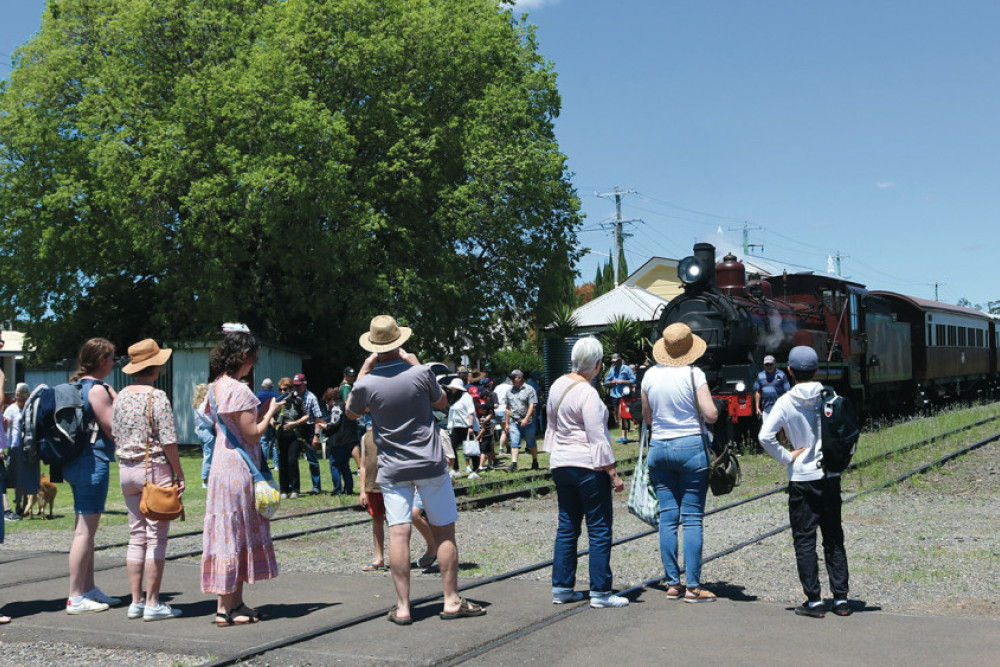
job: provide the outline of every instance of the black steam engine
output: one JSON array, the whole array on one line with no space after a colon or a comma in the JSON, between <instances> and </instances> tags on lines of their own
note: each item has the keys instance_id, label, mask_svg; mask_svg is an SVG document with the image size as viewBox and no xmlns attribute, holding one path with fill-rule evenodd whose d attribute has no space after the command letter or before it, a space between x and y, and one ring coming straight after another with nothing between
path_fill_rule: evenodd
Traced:
<instances>
[{"instance_id":1,"label":"black steam engine","mask_svg":"<svg viewBox=\"0 0 1000 667\"><path fill-rule=\"evenodd\" d=\"M714 245L696 243L693 255L681 261L677 271L685 291L664 307L652 335L654 341L669 324L683 322L708 343L707 352L697 363L705 372L714 395L727 402L732 423L748 427L754 415L753 386L765 355L774 355L782 367L791 347L808 344L818 351L821 363L817 379L854 398L870 412L900 411L949 398L975 396L995 387L997 379L997 336L994 318L979 311L887 292L868 292L863 285L828 275L797 273L748 280L744 265L729 253L717 264Z\"/></svg>"}]
</instances>

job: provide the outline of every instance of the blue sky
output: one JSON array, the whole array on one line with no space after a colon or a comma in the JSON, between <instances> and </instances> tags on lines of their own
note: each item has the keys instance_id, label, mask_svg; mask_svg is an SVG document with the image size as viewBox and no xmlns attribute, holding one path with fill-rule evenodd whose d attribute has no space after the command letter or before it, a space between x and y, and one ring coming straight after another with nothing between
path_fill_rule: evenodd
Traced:
<instances>
[{"instance_id":1,"label":"blue sky","mask_svg":"<svg viewBox=\"0 0 1000 667\"><path fill-rule=\"evenodd\" d=\"M940 300L955 303L961 296L980 304L1000 299L1000 282L993 278L991 265L1000 247L1000 129L1000 39L1000 3L984 0L785 0L626 0L616 3L594 0L521 0L519 7L537 27L540 52L555 65L564 108L555 126L586 215L580 242L593 250L580 264L582 279L590 280L612 245L610 234L599 226L614 215L614 202L594 196L618 187L637 191L623 199L623 216L644 221L627 227L626 254L632 270L654 255L682 258L696 241L709 241L742 257L741 228L748 224L755 254L792 265L826 272L830 255L841 253L843 275L872 287L933 299L937 281ZM0 78L9 74L9 54L38 28L42 0L0 0Z\"/></svg>"}]
</instances>

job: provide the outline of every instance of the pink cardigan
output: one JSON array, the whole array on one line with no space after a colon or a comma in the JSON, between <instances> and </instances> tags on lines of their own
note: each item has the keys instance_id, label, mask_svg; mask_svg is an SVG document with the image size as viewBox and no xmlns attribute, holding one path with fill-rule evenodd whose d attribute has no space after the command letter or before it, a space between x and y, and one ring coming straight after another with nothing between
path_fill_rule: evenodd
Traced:
<instances>
[{"instance_id":1,"label":"pink cardigan","mask_svg":"<svg viewBox=\"0 0 1000 667\"><path fill-rule=\"evenodd\" d=\"M593 386L583 382L576 383L567 376L562 376L551 386L547 403L547 424L542 450L550 453L550 468L571 467L598 469L615 463L610 434L607 425L608 411Z\"/></svg>"}]
</instances>

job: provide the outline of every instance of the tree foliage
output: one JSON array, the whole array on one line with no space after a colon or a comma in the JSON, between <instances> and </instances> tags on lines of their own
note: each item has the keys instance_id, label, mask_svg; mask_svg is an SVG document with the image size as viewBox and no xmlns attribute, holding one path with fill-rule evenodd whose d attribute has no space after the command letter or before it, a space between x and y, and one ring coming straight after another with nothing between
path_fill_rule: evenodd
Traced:
<instances>
[{"instance_id":1,"label":"tree foliage","mask_svg":"<svg viewBox=\"0 0 1000 667\"><path fill-rule=\"evenodd\" d=\"M608 324L601 334L600 339L604 349L606 361L610 361L610 355L616 352L622 355L626 363L639 365L652 356L652 346L649 341L647 325L639 321L623 316L619 316Z\"/></svg>"},{"instance_id":2,"label":"tree foliage","mask_svg":"<svg viewBox=\"0 0 1000 667\"><path fill-rule=\"evenodd\" d=\"M551 127L560 105L551 64L539 57L533 29L491 0L50 0L38 35L15 53L13 72L0 93L0 255L4 267L0 319L22 319L42 358L71 355L86 336L106 335L122 346L146 336L174 340L211 335L223 320L243 320L266 338L315 351L334 360L358 356L357 338L373 314L388 311L415 328L418 345L433 355L461 340L484 345L507 337L542 300L560 301L566 285L553 283L554 296L540 295L540 277L568 271L576 261L577 202Z\"/></svg>"},{"instance_id":3,"label":"tree foliage","mask_svg":"<svg viewBox=\"0 0 1000 667\"><path fill-rule=\"evenodd\" d=\"M535 371L544 372L544 360L533 345L526 343L517 348L500 350L490 357L491 374L497 377L506 377L512 371L516 369L520 370L526 375Z\"/></svg>"}]
</instances>

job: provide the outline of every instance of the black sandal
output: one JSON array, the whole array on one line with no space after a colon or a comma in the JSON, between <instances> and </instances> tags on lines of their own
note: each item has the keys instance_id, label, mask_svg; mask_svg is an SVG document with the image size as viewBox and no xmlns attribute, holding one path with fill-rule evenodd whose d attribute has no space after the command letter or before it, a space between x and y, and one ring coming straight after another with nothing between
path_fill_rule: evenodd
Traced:
<instances>
[{"instance_id":1,"label":"black sandal","mask_svg":"<svg viewBox=\"0 0 1000 667\"><path fill-rule=\"evenodd\" d=\"M235 625L235 622L229 614L221 612L216 612L216 618L215 623L217 627L227 627Z\"/></svg>"},{"instance_id":2,"label":"black sandal","mask_svg":"<svg viewBox=\"0 0 1000 667\"><path fill-rule=\"evenodd\" d=\"M262 620L265 620L269 617L257 610L249 608L244 602L243 604L234 611L243 613L236 613L237 617L241 615L246 616L250 619L249 623L256 623Z\"/></svg>"}]
</instances>

